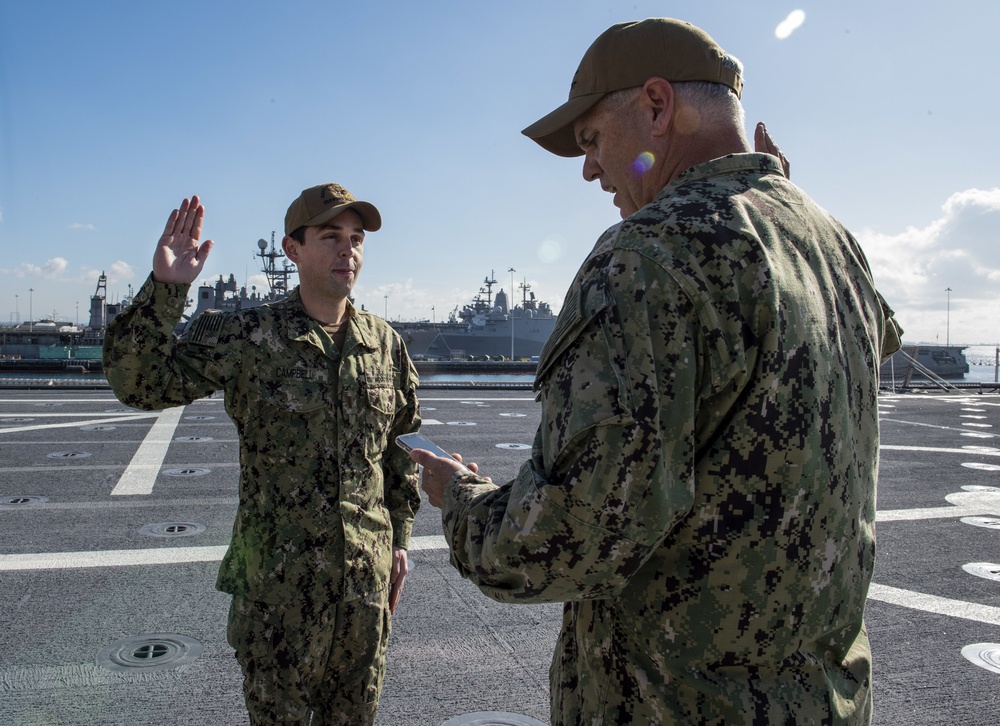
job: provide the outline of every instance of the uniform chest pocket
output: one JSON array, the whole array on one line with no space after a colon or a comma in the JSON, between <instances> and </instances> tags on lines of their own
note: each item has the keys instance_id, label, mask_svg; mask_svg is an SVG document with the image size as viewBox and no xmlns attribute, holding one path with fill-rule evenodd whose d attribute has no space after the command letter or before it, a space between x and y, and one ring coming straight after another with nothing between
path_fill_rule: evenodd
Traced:
<instances>
[{"instance_id":1,"label":"uniform chest pocket","mask_svg":"<svg viewBox=\"0 0 1000 726\"><path fill-rule=\"evenodd\" d=\"M364 408L361 413L363 425L358 433L363 433L365 456L369 461L375 461L382 455L387 445L387 438L395 412L395 390L390 386L368 384L363 387L360 398Z\"/></svg>"}]
</instances>

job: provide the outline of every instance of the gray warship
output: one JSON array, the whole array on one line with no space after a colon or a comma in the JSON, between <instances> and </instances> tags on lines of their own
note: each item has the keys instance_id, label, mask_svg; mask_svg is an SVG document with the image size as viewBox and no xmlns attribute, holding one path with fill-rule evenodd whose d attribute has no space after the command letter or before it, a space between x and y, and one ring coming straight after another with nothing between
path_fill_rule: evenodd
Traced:
<instances>
[{"instance_id":1,"label":"gray warship","mask_svg":"<svg viewBox=\"0 0 1000 726\"><path fill-rule=\"evenodd\" d=\"M413 322L389 321L405 340L411 356L416 361L489 361L511 360L534 361L553 330L557 320L548 303L537 300L526 279L520 284L521 304L512 304L511 294L501 288L494 295L495 271L491 272L469 304L453 310L444 322L423 321ZM132 301L132 289L118 302L109 301L106 275L102 272L90 301L89 323L82 326L73 322L44 319L0 326L0 372L81 373L101 372L101 348L106 327ZM268 290L239 286L233 274L199 286L194 310L180 322L175 332L181 333L205 310L231 311L252 308L288 296L292 276L298 271L280 250L272 231L270 242L260 238L255 255L268 282ZM970 370L962 346L921 344L905 346L881 366L881 380L908 383L912 380L962 380Z\"/></svg>"},{"instance_id":2,"label":"gray warship","mask_svg":"<svg viewBox=\"0 0 1000 726\"><path fill-rule=\"evenodd\" d=\"M389 322L403 337L414 361L535 360L558 320L548 303L537 300L526 279L520 285L521 301L512 305L512 296L502 288L493 293L497 281L492 270L470 303L451 312L446 321ZM90 301L89 323L83 326L68 321L48 320L22 321L9 325L0 324L0 372L76 373L101 372L101 348L106 327L131 301L132 289L118 302L109 301L106 275L102 272ZM251 308L287 297L296 268L281 251L272 232L270 242L260 238L255 255L268 282L267 290L238 285L234 274L198 286L194 310L183 318L175 332L182 333L197 316L209 309L228 311ZM931 379L962 380L970 369L962 346L921 344L905 346L881 366L881 379L908 384L910 380Z\"/></svg>"},{"instance_id":3,"label":"gray warship","mask_svg":"<svg viewBox=\"0 0 1000 726\"><path fill-rule=\"evenodd\" d=\"M544 344L555 327L557 316L547 302L538 300L525 279L520 285L521 303L512 305L511 295L502 289L493 294L493 288L497 282L492 270L470 303L451 312L446 322L438 323L427 321L389 323L402 335L412 357L417 360L533 360L539 355Z\"/></svg>"},{"instance_id":4,"label":"gray warship","mask_svg":"<svg viewBox=\"0 0 1000 726\"><path fill-rule=\"evenodd\" d=\"M422 321L414 322L390 321L390 325L401 334L414 360L531 360L539 355L557 320L548 303L537 299L526 279L519 284L521 295L520 304L511 305L510 295L501 288L494 296L495 274L492 270L470 303L451 312L445 322ZM212 284L204 284L198 287L195 310L178 325L181 333L203 312L210 309L228 311L251 308L285 297L290 290L290 277L298 271L277 246L272 232L270 244L264 239L259 240L257 256L268 282L269 290L259 291L255 288L240 287L232 273L227 279L221 276Z\"/></svg>"},{"instance_id":5,"label":"gray warship","mask_svg":"<svg viewBox=\"0 0 1000 726\"><path fill-rule=\"evenodd\" d=\"M536 358L554 328L557 318L548 303L538 300L525 279L520 285L521 301L513 304L510 293L500 288L494 295L495 273L491 272L469 304L451 311L447 321L389 322L403 337L414 360L435 361L491 361L512 360L531 361ZM71 323L48 320L20 322L16 325L0 326L0 371L65 372L101 372L101 348L106 327L131 302L132 290L119 302L109 302L106 276L102 271L95 293L91 296L89 324L82 326ZM199 286L193 301L194 309L183 316L174 333L182 334L199 315L208 310L233 311L252 308L287 297L297 268L284 255L272 232L270 241L258 239L256 256L267 281L267 290L239 284L233 274Z\"/></svg>"},{"instance_id":6,"label":"gray warship","mask_svg":"<svg viewBox=\"0 0 1000 726\"><path fill-rule=\"evenodd\" d=\"M90 301L89 323L83 326L66 321L50 320L19 321L16 325L0 326L0 372L57 373L102 373L102 346L107 325L130 304L133 294L131 284L125 297L115 303L109 300L106 274L102 272ZM255 307L286 297L289 291L289 282L296 269L277 248L272 234L270 245L262 238L257 243L261 267L267 279L269 289L260 291L255 288L238 287L235 277L231 273L227 279L222 276L212 284L203 284L198 287L195 310L182 318L174 333L181 334L204 310L237 310Z\"/></svg>"},{"instance_id":7,"label":"gray warship","mask_svg":"<svg viewBox=\"0 0 1000 726\"><path fill-rule=\"evenodd\" d=\"M446 321L389 322L402 336L414 361L464 361L535 360L555 326L557 317L546 302L538 301L526 280L520 284L521 302L511 306L511 296L501 288L494 296L495 275L492 271L470 303L451 312ZM106 327L132 301L132 288L120 301L109 300L106 275L102 272L90 301L89 322L85 325L51 319L20 321L8 325L0 324L0 372L69 373L101 373L101 348ZM272 232L270 243L260 238L256 254L269 289L239 287L233 274L198 287L195 310L181 320L176 332L181 333L205 310L235 310L251 308L284 298L289 293L291 276L298 271L277 246ZM905 387L912 380L962 380L970 369L962 346L930 344L906 345L881 366L881 380Z\"/></svg>"},{"instance_id":8,"label":"gray warship","mask_svg":"<svg viewBox=\"0 0 1000 726\"><path fill-rule=\"evenodd\" d=\"M880 365L880 377L883 381L896 380L906 383L913 379L921 379L961 380L969 371L969 366L964 352L965 346L921 344L916 345L904 343L900 349Z\"/></svg>"},{"instance_id":9,"label":"gray warship","mask_svg":"<svg viewBox=\"0 0 1000 726\"><path fill-rule=\"evenodd\" d=\"M266 278L268 285L268 290L257 290L256 286L239 287L235 277L232 272L227 279L220 275L214 283L200 285L197 291L194 312L183 317L177 332L184 332L199 315L208 310L233 311L257 307L266 303L282 299L289 294L291 276L297 272L296 266L287 259L275 242L275 233L272 231L270 243L262 238L257 241L258 250L254 255L260 259L260 267Z\"/></svg>"}]
</instances>

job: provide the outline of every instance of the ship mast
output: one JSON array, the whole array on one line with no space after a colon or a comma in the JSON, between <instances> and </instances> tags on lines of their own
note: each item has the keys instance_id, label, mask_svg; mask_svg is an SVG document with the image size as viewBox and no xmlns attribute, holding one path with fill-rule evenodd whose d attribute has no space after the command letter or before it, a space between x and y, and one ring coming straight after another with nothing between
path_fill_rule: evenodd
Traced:
<instances>
[{"instance_id":1,"label":"ship mast","mask_svg":"<svg viewBox=\"0 0 1000 726\"><path fill-rule=\"evenodd\" d=\"M284 259L280 268L276 260L287 257L275 247L275 232L272 231L269 252L267 240L259 239L257 244L260 251L255 255L261 258L262 269L267 279L271 292L272 299L278 299L287 296L289 285L289 277L297 271L294 264Z\"/></svg>"},{"instance_id":2,"label":"ship mast","mask_svg":"<svg viewBox=\"0 0 1000 726\"><path fill-rule=\"evenodd\" d=\"M487 309L492 309L492 287L497 281L495 278L495 271L491 270L491 275L484 280L484 284L486 285L487 303Z\"/></svg>"}]
</instances>

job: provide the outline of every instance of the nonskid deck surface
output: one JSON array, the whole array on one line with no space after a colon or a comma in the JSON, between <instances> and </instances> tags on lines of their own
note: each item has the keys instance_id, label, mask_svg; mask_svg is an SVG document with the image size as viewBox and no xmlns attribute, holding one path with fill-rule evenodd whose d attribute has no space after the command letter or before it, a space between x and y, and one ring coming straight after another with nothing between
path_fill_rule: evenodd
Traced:
<instances>
[{"instance_id":1,"label":"nonskid deck surface","mask_svg":"<svg viewBox=\"0 0 1000 726\"><path fill-rule=\"evenodd\" d=\"M216 570L228 540L237 501L237 439L218 397L157 414L124 408L108 391L0 391L0 613L0 724L246 724L239 670L223 633L229 598L214 589ZM908 394L881 398L882 446L878 503L878 562L866 617L875 659L875 724L995 724L1000 685L1000 396ZM434 726L471 712L502 712L548 721L548 665L560 619L560 606L501 605L484 597L449 566L437 510L426 504L415 521L410 574L394 624L378 724ZM528 453L540 415L530 391L421 390L426 432L448 450L461 452L499 482L511 478Z\"/></svg>"}]
</instances>

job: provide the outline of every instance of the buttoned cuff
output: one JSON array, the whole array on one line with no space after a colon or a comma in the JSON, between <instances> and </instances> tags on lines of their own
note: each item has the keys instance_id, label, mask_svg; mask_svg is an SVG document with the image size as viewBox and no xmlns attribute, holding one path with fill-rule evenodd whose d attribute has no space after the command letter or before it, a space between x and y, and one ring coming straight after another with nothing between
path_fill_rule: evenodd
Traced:
<instances>
[{"instance_id":1,"label":"buttoned cuff","mask_svg":"<svg viewBox=\"0 0 1000 726\"><path fill-rule=\"evenodd\" d=\"M191 285L187 283L166 283L156 282L151 273L133 298L132 305L150 305L178 316L182 314L185 307L187 294Z\"/></svg>"},{"instance_id":2,"label":"buttoned cuff","mask_svg":"<svg viewBox=\"0 0 1000 726\"><path fill-rule=\"evenodd\" d=\"M392 540L393 547L399 547L403 549L408 549L410 541L413 523L411 519L403 522L392 522L393 529Z\"/></svg>"}]
</instances>

